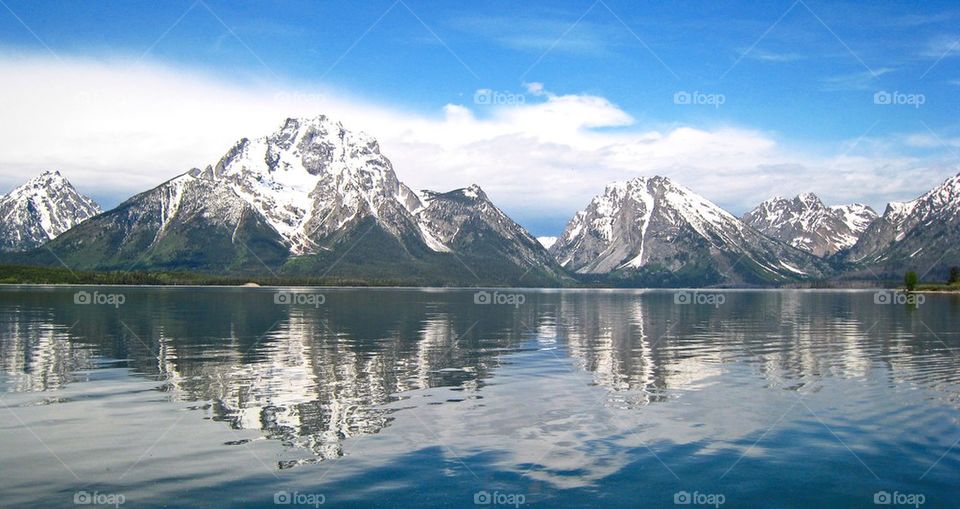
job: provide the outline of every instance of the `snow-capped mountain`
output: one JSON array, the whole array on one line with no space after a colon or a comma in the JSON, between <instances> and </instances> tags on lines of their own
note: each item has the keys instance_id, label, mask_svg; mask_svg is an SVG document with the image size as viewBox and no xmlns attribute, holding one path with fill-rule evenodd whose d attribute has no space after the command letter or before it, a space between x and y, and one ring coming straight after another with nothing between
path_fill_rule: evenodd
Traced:
<instances>
[{"instance_id":1,"label":"snow-capped mountain","mask_svg":"<svg viewBox=\"0 0 960 509\"><path fill-rule=\"evenodd\" d=\"M379 225L395 236L412 229L435 251L445 251L414 219L411 212L420 207L418 196L398 180L389 160L381 154L376 140L363 133L355 133L345 129L343 125L324 116L309 119L288 119L277 133L254 140L242 139L215 165L198 173L197 177L221 182L262 214L289 246L293 255L316 253L321 247L315 242L353 224L366 217L374 217Z\"/></svg>"},{"instance_id":2,"label":"snow-capped mountain","mask_svg":"<svg viewBox=\"0 0 960 509\"><path fill-rule=\"evenodd\" d=\"M766 237L708 200L664 177L641 177L611 184L584 209L575 215L550 251L564 268L581 273L671 273L692 283L704 284L719 283L788 281L796 279L821 277L825 269L822 263L811 255Z\"/></svg>"},{"instance_id":3,"label":"snow-capped mountain","mask_svg":"<svg viewBox=\"0 0 960 509\"><path fill-rule=\"evenodd\" d=\"M883 215L867 228L856 243L845 256L846 261L870 267L874 274L889 276L901 276L903 270L914 270L942 280L948 267L960 264L960 193L960 173L921 196L909 202L890 202Z\"/></svg>"},{"instance_id":4,"label":"snow-capped mountain","mask_svg":"<svg viewBox=\"0 0 960 509\"><path fill-rule=\"evenodd\" d=\"M510 263L524 273L533 262L537 273L559 275L554 261L523 229L495 207L477 187L445 194L426 192L420 196L399 181L389 160L381 154L376 140L362 133L355 133L325 116L307 119L288 119L276 133L253 140L242 138L214 165L192 170L133 198L97 219L82 232L55 243L67 259L101 268L137 261L144 266L177 267L184 265L216 271L277 269L282 266L299 275L325 275L335 266L342 275L369 277L374 270L378 277L434 277L439 269L446 277L454 272L478 280L486 261L473 237L499 242L500 250L488 250L487 257L500 256L494 264ZM93 237L111 245L108 249L88 240Z\"/></svg>"},{"instance_id":5,"label":"snow-capped mountain","mask_svg":"<svg viewBox=\"0 0 960 509\"><path fill-rule=\"evenodd\" d=\"M80 194L59 171L46 171L0 198L0 251L24 251L35 248L54 238L83 221L101 212L100 207L91 199Z\"/></svg>"},{"instance_id":6,"label":"snow-capped mountain","mask_svg":"<svg viewBox=\"0 0 960 509\"><path fill-rule=\"evenodd\" d=\"M854 245L863 232L878 216L868 205L854 204L827 207L815 194L805 193L791 199L776 197L763 202L742 217L743 221L766 235L800 249L821 257L828 256Z\"/></svg>"}]
</instances>

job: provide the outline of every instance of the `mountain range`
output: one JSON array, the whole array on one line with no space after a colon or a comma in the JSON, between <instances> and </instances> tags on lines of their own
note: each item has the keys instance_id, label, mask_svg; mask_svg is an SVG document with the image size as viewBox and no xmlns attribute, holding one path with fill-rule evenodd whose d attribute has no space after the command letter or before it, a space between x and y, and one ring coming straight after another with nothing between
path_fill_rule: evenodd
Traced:
<instances>
[{"instance_id":1,"label":"mountain range","mask_svg":"<svg viewBox=\"0 0 960 509\"><path fill-rule=\"evenodd\" d=\"M494 206L477 185L445 193L415 192L399 181L389 160L381 154L376 140L362 133L354 133L325 116L308 119L288 119L276 133L258 139L241 139L214 164L188 171L148 191L135 195L111 210L84 221L21 259L84 270L187 270L217 273L324 277L431 284L504 284L519 280L526 284L556 284L567 276L534 237Z\"/></svg>"},{"instance_id":2,"label":"mountain range","mask_svg":"<svg viewBox=\"0 0 960 509\"><path fill-rule=\"evenodd\" d=\"M551 248L551 252L563 267L580 274L609 274L646 284L652 281L670 285L701 284L751 284L780 283L802 279L823 279L828 272L828 265L819 258L764 235L706 199L664 177L641 177L611 184L583 210L577 213Z\"/></svg>"},{"instance_id":3,"label":"mountain range","mask_svg":"<svg viewBox=\"0 0 960 509\"><path fill-rule=\"evenodd\" d=\"M826 206L813 194L767 200L739 218L685 187L663 177L640 177L610 184L570 220L559 237L536 239L498 208L478 185L446 192L414 191L401 182L375 139L324 116L286 120L275 133L259 138L238 140L217 162L190 170L103 213L93 201L79 194L59 172L45 173L0 198L0 262L69 267L76 270L125 271L138 270L193 271L217 274L316 278L338 281L432 285L495 285L552 286L578 283L630 286L774 285L839 278L898 278L905 269L936 274L957 263L960 208L960 174L911 202L891 203L880 217L865 204Z\"/></svg>"}]
</instances>

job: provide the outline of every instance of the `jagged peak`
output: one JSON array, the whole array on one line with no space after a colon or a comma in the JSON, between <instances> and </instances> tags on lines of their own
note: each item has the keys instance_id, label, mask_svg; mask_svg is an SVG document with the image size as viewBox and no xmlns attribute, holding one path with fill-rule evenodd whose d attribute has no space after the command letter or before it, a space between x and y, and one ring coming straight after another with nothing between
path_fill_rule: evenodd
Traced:
<instances>
[{"instance_id":1,"label":"jagged peak","mask_svg":"<svg viewBox=\"0 0 960 509\"><path fill-rule=\"evenodd\" d=\"M20 187L31 187L41 185L46 185L53 182L62 183L69 183L59 170L44 170L38 175L30 179Z\"/></svg>"},{"instance_id":2,"label":"jagged peak","mask_svg":"<svg viewBox=\"0 0 960 509\"><path fill-rule=\"evenodd\" d=\"M615 181L607 185L605 189L612 190L616 190L625 189L631 187L635 187L646 186L651 183L659 186L675 185L672 180L667 177L656 175L651 176L639 176L624 180Z\"/></svg>"},{"instance_id":3,"label":"jagged peak","mask_svg":"<svg viewBox=\"0 0 960 509\"><path fill-rule=\"evenodd\" d=\"M822 202L819 197L815 194L811 192L807 192L799 194L795 197L796 202L812 207L817 207L819 208L824 206Z\"/></svg>"},{"instance_id":4,"label":"jagged peak","mask_svg":"<svg viewBox=\"0 0 960 509\"><path fill-rule=\"evenodd\" d=\"M456 191L470 198L477 199L487 200L487 196L479 185L475 184L472 184L466 188L456 190Z\"/></svg>"},{"instance_id":5,"label":"jagged peak","mask_svg":"<svg viewBox=\"0 0 960 509\"><path fill-rule=\"evenodd\" d=\"M64 177L59 170L46 170L13 189L5 195L0 195L0 198L13 198L19 196L31 196L41 194L45 194L48 190L57 192L70 191L76 192L69 180Z\"/></svg>"},{"instance_id":6,"label":"jagged peak","mask_svg":"<svg viewBox=\"0 0 960 509\"><path fill-rule=\"evenodd\" d=\"M373 152L379 154L379 144L375 138L363 131L354 131L345 127L343 123L324 114L320 114L312 117L288 117L277 131L263 138L266 142L272 142L280 145L285 149L290 147L297 139L302 140L305 135L313 131L318 131L327 135L324 139L331 136L343 140L351 140L354 144L365 145ZM319 141L311 138L310 142L322 141L322 137Z\"/></svg>"},{"instance_id":7,"label":"jagged peak","mask_svg":"<svg viewBox=\"0 0 960 509\"><path fill-rule=\"evenodd\" d=\"M429 190L420 190L419 193L420 200L429 202L438 198L451 197L465 197L472 200L490 201L480 186L472 183L469 187L455 189L447 192L440 192Z\"/></svg>"},{"instance_id":8,"label":"jagged peak","mask_svg":"<svg viewBox=\"0 0 960 509\"><path fill-rule=\"evenodd\" d=\"M893 220L903 219L916 211L921 203L930 202L936 207L943 206L951 206L960 209L960 172L956 175L948 178L934 188L913 200L901 202L889 202L886 207L883 216Z\"/></svg>"}]
</instances>

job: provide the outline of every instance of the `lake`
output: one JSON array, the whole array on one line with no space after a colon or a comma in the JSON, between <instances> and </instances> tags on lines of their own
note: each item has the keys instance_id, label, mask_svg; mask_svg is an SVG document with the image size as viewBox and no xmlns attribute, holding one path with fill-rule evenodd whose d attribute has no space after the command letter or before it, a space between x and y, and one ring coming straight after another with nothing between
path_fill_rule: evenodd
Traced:
<instances>
[{"instance_id":1,"label":"lake","mask_svg":"<svg viewBox=\"0 0 960 509\"><path fill-rule=\"evenodd\" d=\"M0 287L0 502L1 506L220 507L775 507L958 507L960 500L960 295L926 295L912 305L873 291L725 291L483 290L60 287Z\"/></svg>"}]
</instances>

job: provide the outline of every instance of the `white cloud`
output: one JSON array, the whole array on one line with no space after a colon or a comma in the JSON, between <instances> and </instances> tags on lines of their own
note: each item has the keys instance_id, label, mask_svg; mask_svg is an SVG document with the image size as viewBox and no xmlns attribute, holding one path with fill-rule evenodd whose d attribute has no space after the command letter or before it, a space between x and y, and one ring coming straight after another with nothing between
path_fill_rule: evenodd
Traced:
<instances>
[{"instance_id":1,"label":"white cloud","mask_svg":"<svg viewBox=\"0 0 960 509\"><path fill-rule=\"evenodd\" d=\"M886 154L876 157L803 154L787 148L771 134L732 126L716 128L636 126L634 118L606 98L582 94L555 94L538 83L527 83L528 101L510 106L490 106L481 117L472 105L448 105L435 115L413 113L324 90L227 83L202 74L158 65L127 62L0 57L0 108L4 120L0 125L0 190L9 188L45 169L60 169L85 193L119 199L149 188L192 167L215 163L238 138L268 135L288 116L309 116L324 113L377 137L401 179L415 188L446 190L479 183L496 203L520 219L568 217L611 181L652 174L666 175L738 213L771 195L814 191L831 202L864 201L881 207L886 199L910 199L955 170L944 166L933 172L921 160Z\"/></svg>"}]
</instances>

